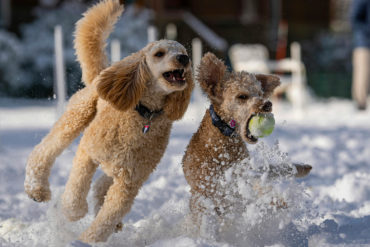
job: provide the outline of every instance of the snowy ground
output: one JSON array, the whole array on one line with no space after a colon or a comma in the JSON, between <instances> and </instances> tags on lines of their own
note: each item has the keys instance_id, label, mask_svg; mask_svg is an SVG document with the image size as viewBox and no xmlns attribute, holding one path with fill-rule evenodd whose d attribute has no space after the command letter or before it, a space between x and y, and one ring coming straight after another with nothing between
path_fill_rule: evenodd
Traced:
<instances>
[{"instance_id":1,"label":"snowy ground","mask_svg":"<svg viewBox=\"0 0 370 247\"><path fill-rule=\"evenodd\" d=\"M256 146L250 147L256 159L287 158L284 153L288 153L290 160L311 164L313 169L310 175L304 179L281 182L273 189L289 202L289 209L279 212L266 210L259 203L251 203L246 206L248 212L244 212L237 222L226 225L225 233L218 236L199 236L189 220L188 215L189 188L184 179L180 162L186 146L192 134L197 129L203 111L192 104L185 118L174 126L169 146L160 164L145 185L136 199L131 211L125 218L122 232L112 235L107 243L98 246L218 246L370 246L370 111L362 112L356 111L349 100L330 100L309 104L302 114L296 114L288 103L279 103L274 105L276 128L273 134ZM76 239L92 220L92 213L77 223L67 223L60 212L58 201L64 187L78 142L74 142L56 161L50 179L53 195L52 202L39 204L27 198L23 190L24 170L27 156L33 148L49 130L56 118L54 105L48 101L39 101L0 99L0 246L82 246Z\"/></svg>"}]
</instances>

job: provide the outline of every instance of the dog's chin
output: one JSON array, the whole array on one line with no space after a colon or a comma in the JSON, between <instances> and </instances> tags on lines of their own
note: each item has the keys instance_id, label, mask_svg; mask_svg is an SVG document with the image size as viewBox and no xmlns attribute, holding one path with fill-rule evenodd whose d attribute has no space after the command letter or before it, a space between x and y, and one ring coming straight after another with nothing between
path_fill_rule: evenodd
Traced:
<instances>
[{"instance_id":1,"label":"dog's chin","mask_svg":"<svg viewBox=\"0 0 370 247\"><path fill-rule=\"evenodd\" d=\"M167 94L174 93L172 92L180 91L184 90L187 86L187 83L180 84L172 83L172 84L170 83L162 77L157 80L160 83L158 84L161 89L161 91L165 92Z\"/></svg>"},{"instance_id":2,"label":"dog's chin","mask_svg":"<svg viewBox=\"0 0 370 247\"><path fill-rule=\"evenodd\" d=\"M249 122L254 115L251 115L243 126L245 127L243 127L242 136L243 140L250 144L256 144L258 142L258 138L252 135L249 130L248 125L249 127Z\"/></svg>"},{"instance_id":3,"label":"dog's chin","mask_svg":"<svg viewBox=\"0 0 370 247\"><path fill-rule=\"evenodd\" d=\"M250 144L256 144L258 142L258 138L255 137L249 134L245 134L247 135L243 135L242 138L243 140Z\"/></svg>"}]
</instances>

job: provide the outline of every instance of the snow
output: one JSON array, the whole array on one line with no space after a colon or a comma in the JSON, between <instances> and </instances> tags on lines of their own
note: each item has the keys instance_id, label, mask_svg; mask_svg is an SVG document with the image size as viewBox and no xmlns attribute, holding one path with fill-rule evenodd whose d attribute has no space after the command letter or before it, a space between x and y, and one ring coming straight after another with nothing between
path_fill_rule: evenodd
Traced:
<instances>
[{"instance_id":1,"label":"snow","mask_svg":"<svg viewBox=\"0 0 370 247\"><path fill-rule=\"evenodd\" d=\"M301 113L295 112L289 104L284 102L274 102L275 130L269 137L261 139L257 145L248 145L252 158L247 161L252 169L245 169L246 165L242 163L227 171L223 185L231 191L226 198L233 204L233 209L223 224L218 226L212 217L204 219L200 233L192 223L189 214L188 202L190 197L189 188L183 175L181 161L186 146L199 125L204 107L192 103L184 119L174 125L168 148L156 170L142 188L131 210L123 221L123 230L111 236L107 242L95 246L183 246L198 247L215 246L219 247L242 246L370 246L370 111L358 112L348 100L331 99L312 102ZM47 203L37 203L29 199L23 191L24 170L27 157L33 148L49 130L56 119L55 103L51 101L0 98L0 246L88 246L77 241L78 236L93 220L91 195L88 196L89 214L82 220L72 223L66 221L60 210L60 197L67 179L78 140L65 150L55 163L50 178L53 199ZM270 180L266 171L268 164L279 166L290 161L305 163L313 166L312 174L302 179L295 179L282 176ZM285 210L270 206L272 202L279 204L283 200L288 206ZM265 193L258 194L254 188L255 183L261 185ZM222 230L215 235L215 226Z\"/></svg>"}]
</instances>

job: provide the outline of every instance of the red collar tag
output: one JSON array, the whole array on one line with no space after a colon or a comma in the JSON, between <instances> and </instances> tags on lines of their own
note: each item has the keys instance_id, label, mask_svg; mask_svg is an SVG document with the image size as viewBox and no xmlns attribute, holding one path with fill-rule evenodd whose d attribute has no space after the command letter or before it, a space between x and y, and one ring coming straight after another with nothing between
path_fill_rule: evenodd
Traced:
<instances>
[{"instance_id":1,"label":"red collar tag","mask_svg":"<svg viewBox=\"0 0 370 247\"><path fill-rule=\"evenodd\" d=\"M236 124L236 122L233 118L229 123L229 125L231 128L235 128Z\"/></svg>"},{"instance_id":2,"label":"red collar tag","mask_svg":"<svg viewBox=\"0 0 370 247\"><path fill-rule=\"evenodd\" d=\"M150 125L144 125L144 126L142 130L142 131L145 135L149 130L150 129Z\"/></svg>"}]
</instances>

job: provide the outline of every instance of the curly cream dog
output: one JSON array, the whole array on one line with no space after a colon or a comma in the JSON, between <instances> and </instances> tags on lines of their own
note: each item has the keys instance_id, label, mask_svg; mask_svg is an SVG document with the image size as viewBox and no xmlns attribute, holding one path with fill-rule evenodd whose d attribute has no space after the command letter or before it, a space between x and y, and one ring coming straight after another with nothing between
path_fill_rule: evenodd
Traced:
<instances>
[{"instance_id":1,"label":"curly cream dog","mask_svg":"<svg viewBox=\"0 0 370 247\"><path fill-rule=\"evenodd\" d=\"M193 85L191 66L185 47L174 41L162 40L151 43L141 50L108 67L104 49L105 40L124 8L118 0L104 0L88 10L77 24L75 46L83 73L83 80L88 85L73 96L65 113L54 126L50 132L32 152L28 160L26 172L25 189L29 196L38 201L50 200L50 193L48 178L52 164L61 151L84 129L84 133L73 161L73 166L62 199L62 209L67 218L74 221L84 217L88 209L86 199L95 170L100 165L105 174L97 183L102 186L97 191L98 201L96 218L91 225L79 238L85 242L95 242L106 241L124 216L129 210L140 188L159 162L167 146L173 121L180 119L187 109Z\"/></svg>"},{"instance_id":2,"label":"curly cream dog","mask_svg":"<svg viewBox=\"0 0 370 247\"><path fill-rule=\"evenodd\" d=\"M276 87L280 85L280 81L278 77L270 75L255 75L244 72L228 72L223 62L211 53L207 53L202 59L199 69L197 80L211 102L211 107L206 112L199 128L190 141L183 159L183 168L186 179L190 186L191 192L190 208L195 220L199 224L200 217L206 209L202 204L202 199L208 199L213 203L215 214L221 216L220 210L223 199L227 193L219 190L218 184L225 171L234 164L246 159L249 155L245 142L253 144L259 140L250 134L247 126L250 118L255 114L263 112L271 112L272 104L268 99ZM307 165L296 165L297 170L296 177L307 175L312 167Z\"/></svg>"}]
</instances>

